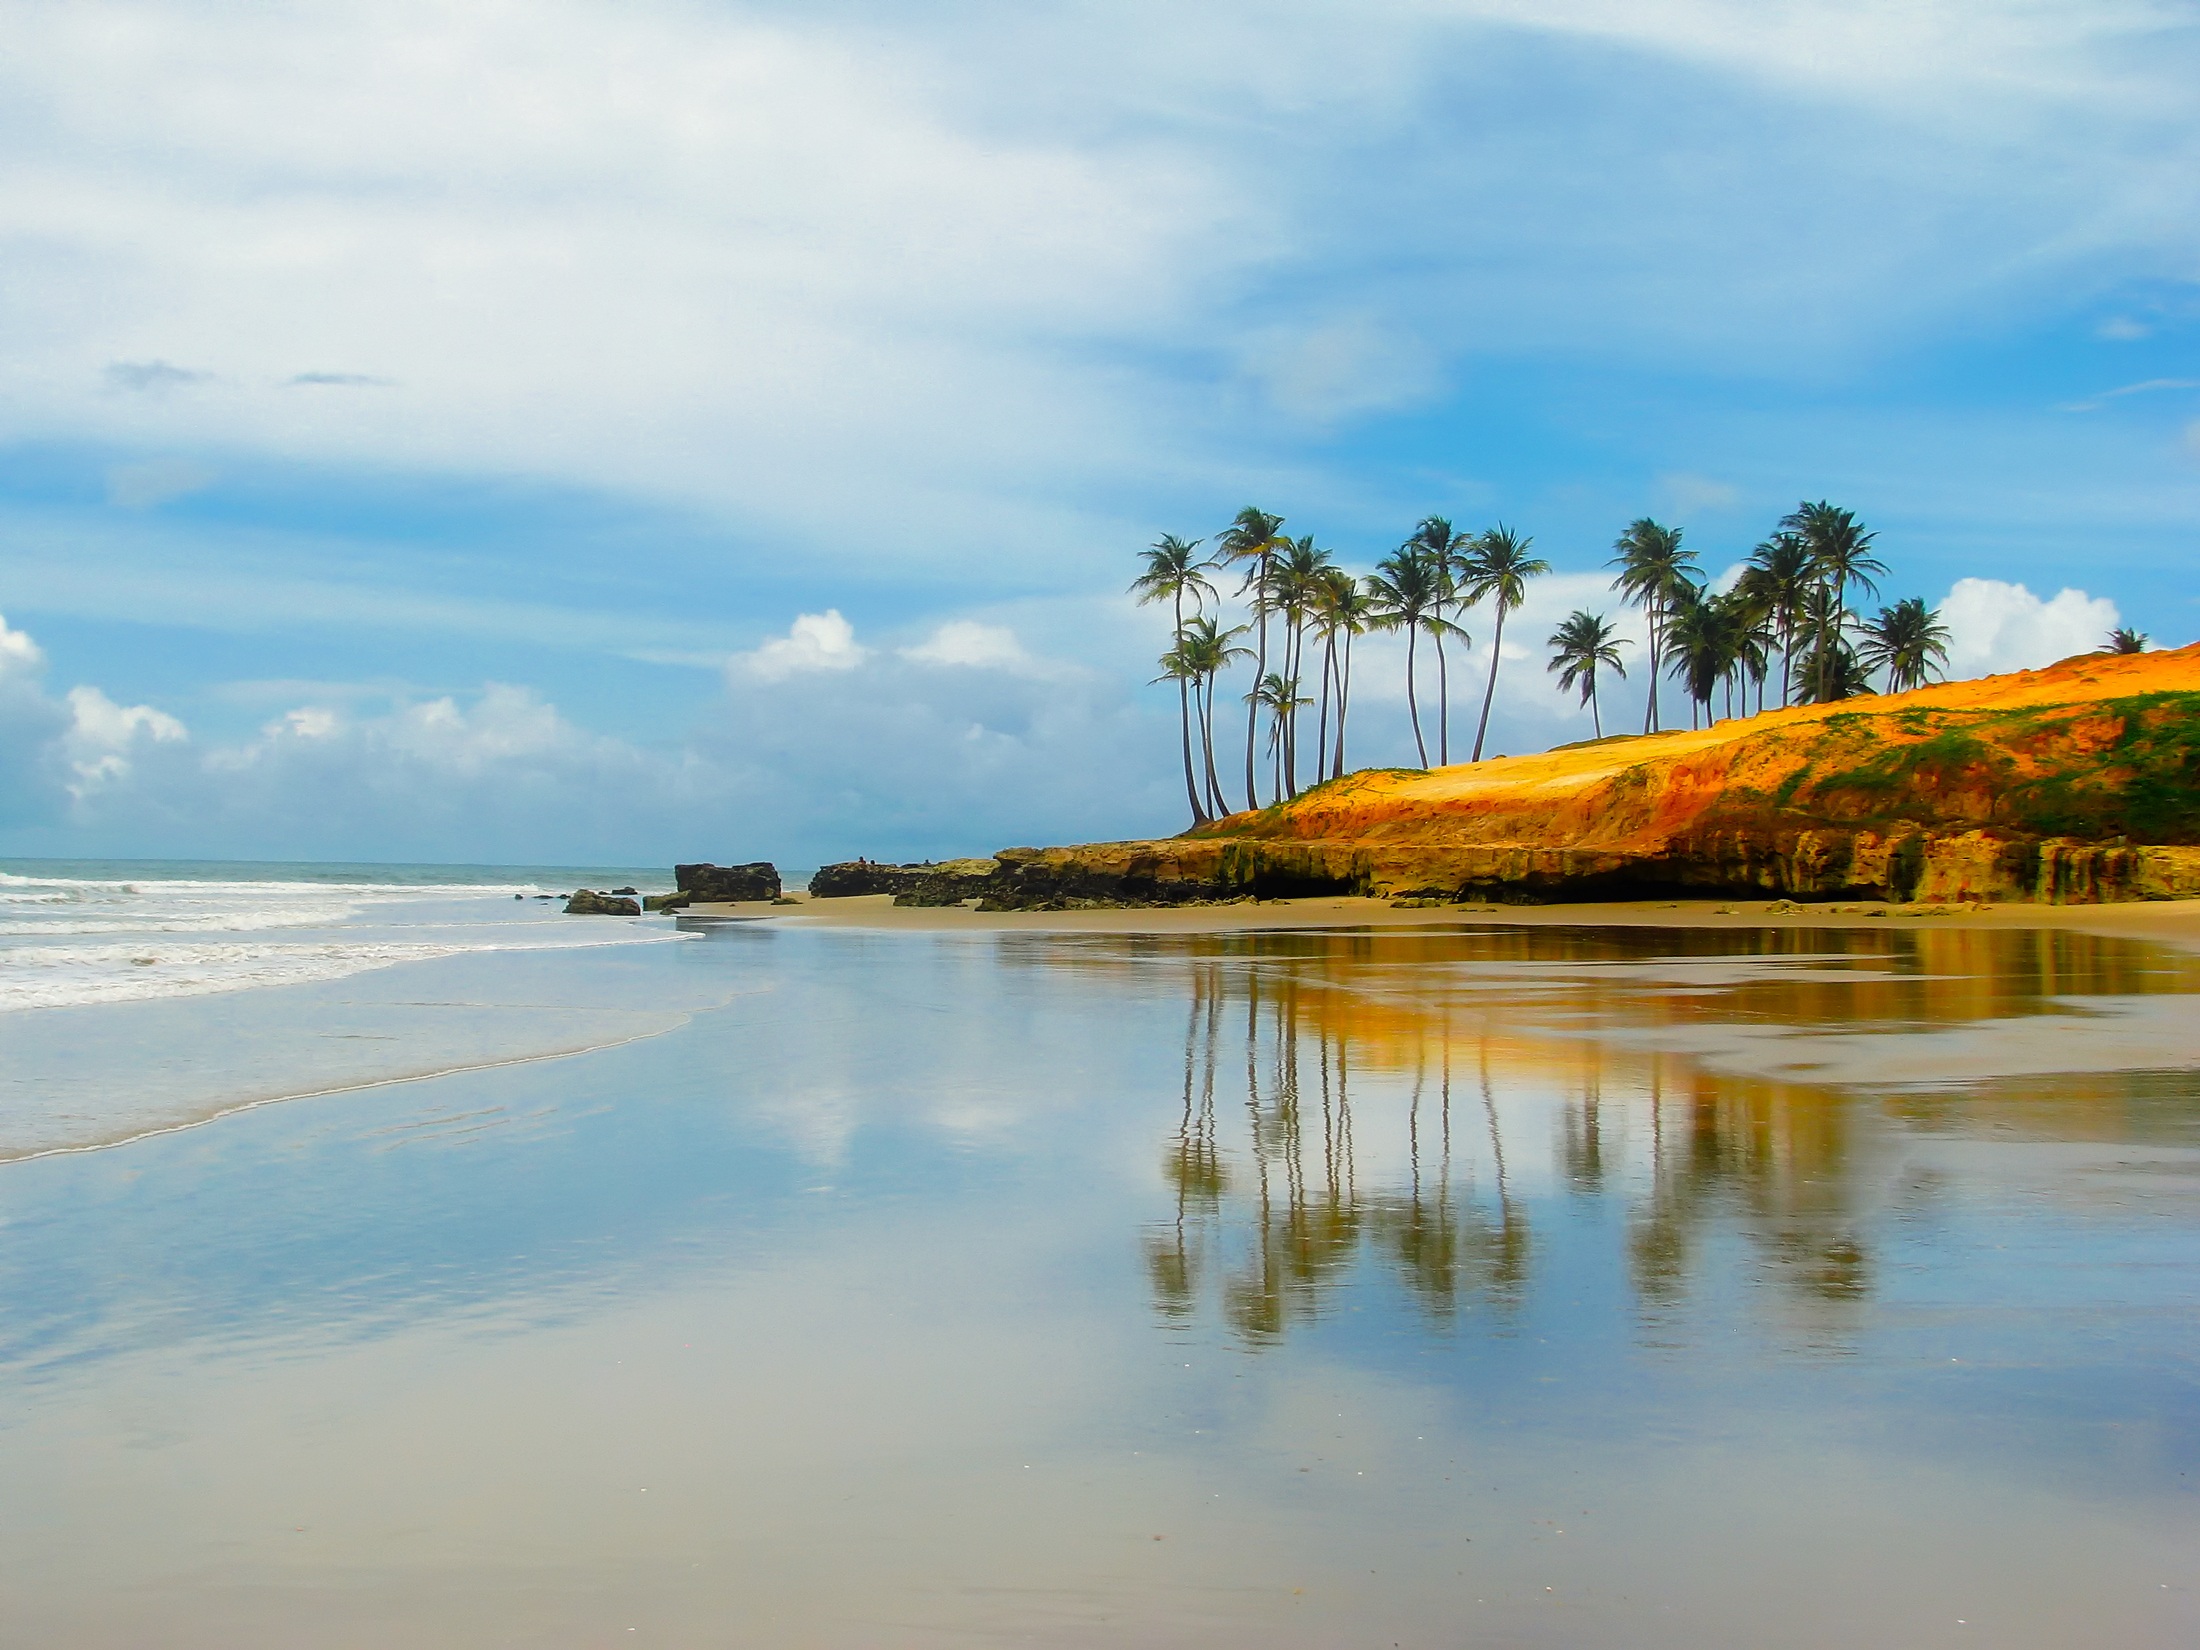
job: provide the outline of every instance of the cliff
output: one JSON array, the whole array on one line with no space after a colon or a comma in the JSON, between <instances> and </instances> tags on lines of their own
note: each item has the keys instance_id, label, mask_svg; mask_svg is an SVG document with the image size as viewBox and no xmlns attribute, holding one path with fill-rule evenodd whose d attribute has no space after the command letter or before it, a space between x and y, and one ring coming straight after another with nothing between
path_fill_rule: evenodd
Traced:
<instances>
[{"instance_id":1,"label":"cliff","mask_svg":"<svg viewBox=\"0 0 2200 1650\"><path fill-rule=\"evenodd\" d=\"M1175 839L1003 852L990 901L1011 906L1102 899L1158 900L1349 891L1464 898L1589 899L1681 894L1925 900L1991 899L2065 902L2200 896L2200 643L2177 651L2124 657L2084 656L2034 671L1724 721L1705 731L1611 738L1543 753L1438 769L1365 771Z\"/></svg>"}]
</instances>

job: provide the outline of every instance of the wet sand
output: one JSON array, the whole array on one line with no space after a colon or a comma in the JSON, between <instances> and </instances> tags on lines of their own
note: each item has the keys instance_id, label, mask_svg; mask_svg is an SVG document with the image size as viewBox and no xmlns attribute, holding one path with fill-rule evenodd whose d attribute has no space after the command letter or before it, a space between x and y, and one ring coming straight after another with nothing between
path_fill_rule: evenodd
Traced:
<instances>
[{"instance_id":1,"label":"wet sand","mask_svg":"<svg viewBox=\"0 0 2200 1650\"><path fill-rule=\"evenodd\" d=\"M1431 926L1469 919L1480 925L1700 928L1704 929L1850 927L1861 923L1987 929L2037 928L2119 935L2200 948L2200 899L2087 905L1980 904L1948 905L1851 902L1797 905L1765 899L1563 903L1526 906L1480 904L1412 906L1369 897L1328 897L1247 901L1235 904L1032 912L981 912L967 908L899 908L887 894L823 900L796 893L793 905L749 904L696 905L683 914L695 918L770 920L787 924L936 932L1221 933L1252 930Z\"/></svg>"}]
</instances>

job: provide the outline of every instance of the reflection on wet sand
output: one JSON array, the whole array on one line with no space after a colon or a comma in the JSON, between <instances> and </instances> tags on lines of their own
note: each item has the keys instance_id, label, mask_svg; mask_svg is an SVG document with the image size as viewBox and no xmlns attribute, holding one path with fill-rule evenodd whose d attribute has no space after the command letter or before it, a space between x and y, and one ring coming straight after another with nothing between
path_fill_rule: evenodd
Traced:
<instances>
[{"instance_id":1,"label":"reflection on wet sand","mask_svg":"<svg viewBox=\"0 0 2200 1650\"><path fill-rule=\"evenodd\" d=\"M1432 1326L1484 1307L1499 1332L1534 1281L1534 1201L1554 1193L1610 1203L1646 1336L1685 1326L1692 1289L1715 1263L1749 1288L1755 1311L1811 1344L1837 1348L1874 1288L1874 1242L1884 1224L1934 1197L1933 1175L1906 1162L1905 1143L1930 1133L2068 1140L2184 1136L2195 1082L2185 1074L2110 1073L1913 1088L1775 1079L1722 1064L1739 1029L1805 1044L1814 1036L1874 1039L1880 1066L1950 1029L2035 1021L2052 1036L2150 997L2171 1013L2200 988L2200 961L2134 941L2066 932L1622 932L1544 929L1248 934L1157 946L1122 940L1044 947L1049 965L1165 976L1185 1001L1180 1122L1164 1153L1175 1217L1146 1235L1154 1299L1165 1320L1188 1327L1212 1309L1247 1346L1266 1345L1335 1306L1367 1267L1389 1274Z\"/></svg>"}]
</instances>

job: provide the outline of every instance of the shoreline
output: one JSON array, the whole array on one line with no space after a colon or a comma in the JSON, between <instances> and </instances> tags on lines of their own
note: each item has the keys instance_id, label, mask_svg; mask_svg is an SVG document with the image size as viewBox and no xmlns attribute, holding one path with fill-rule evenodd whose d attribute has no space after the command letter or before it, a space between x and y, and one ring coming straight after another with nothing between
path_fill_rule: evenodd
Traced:
<instances>
[{"instance_id":1,"label":"shoreline","mask_svg":"<svg viewBox=\"0 0 2200 1650\"><path fill-rule=\"evenodd\" d=\"M2048 928L2151 939L2200 951L2200 899L2079 904L1906 905L1865 900L1798 906L1780 901L1715 899L1492 906L1484 904L1406 906L1368 896L1322 896L1246 901L1227 904L987 912L961 907L895 907L889 894L826 899L797 895L793 905L754 903L691 906L677 916L708 921L743 920L790 926L947 933L1038 932L1142 934L1204 934L1286 929L1428 928L1463 925L1650 927L1702 929L1900 927L1985 929Z\"/></svg>"}]
</instances>

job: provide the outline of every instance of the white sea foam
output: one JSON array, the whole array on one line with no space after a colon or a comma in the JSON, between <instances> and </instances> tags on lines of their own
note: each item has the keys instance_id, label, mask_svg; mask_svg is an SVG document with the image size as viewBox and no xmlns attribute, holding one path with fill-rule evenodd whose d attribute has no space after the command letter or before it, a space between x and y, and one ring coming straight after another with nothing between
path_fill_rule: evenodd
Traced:
<instances>
[{"instance_id":1,"label":"white sea foam","mask_svg":"<svg viewBox=\"0 0 2200 1650\"><path fill-rule=\"evenodd\" d=\"M566 921L511 896L541 891L532 883L477 884L69 877L0 872L0 1011L130 1002L324 982L371 970L474 952L660 942L676 937L665 927L591 918Z\"/></svg>"}]
</instances>

